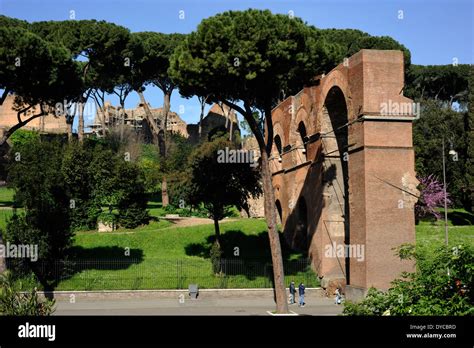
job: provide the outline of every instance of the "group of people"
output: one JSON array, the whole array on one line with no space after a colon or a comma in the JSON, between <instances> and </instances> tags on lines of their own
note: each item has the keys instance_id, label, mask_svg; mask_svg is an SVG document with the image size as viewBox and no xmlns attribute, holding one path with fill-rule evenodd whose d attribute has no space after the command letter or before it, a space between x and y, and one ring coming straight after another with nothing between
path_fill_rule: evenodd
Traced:
<instances>
[{"instance_id":1,"label":"group of people","mask_svg":"<svg viewBox=\"0 0 474 348\"><path fill-rule=\"evenodd\" d=\"M305 305L304 299L305 295L305 287L302 281L298 286L299 304L300 307L304 307ZM289 288L290 298L290 304L295 304L296 290L296 289L294 281L291 281ZM342 291L340 287L337 287L334 294L335 296L335 304L341 304L343 298L342 295Z\"/></svg>"},{"instance_id":2,"label":"group of people","mask_svg":"<svg viewBox=\"0 0 474 348\"><path fill-rule=\"evenodd\" d=\"M299 305L300 307L304 307L305 305L304 299L305 293L305 287L303 283L301 282L298 287L299 301ZM295 300L296 290L294 281L291 281L289 288L290 296L290 304L294 304L295 302Z\"/></svg>"}]
</instances>

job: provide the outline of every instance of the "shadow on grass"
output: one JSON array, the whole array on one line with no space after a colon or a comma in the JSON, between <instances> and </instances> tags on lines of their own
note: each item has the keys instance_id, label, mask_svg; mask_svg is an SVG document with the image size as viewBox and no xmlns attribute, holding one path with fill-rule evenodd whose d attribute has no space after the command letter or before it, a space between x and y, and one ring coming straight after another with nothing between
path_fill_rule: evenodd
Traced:
<instances>
[{"instance_id":1,"label":"shadow on grass","mask_svg":"<svg viewBox=\"0 0 474 348\"><path fill-rule=\"evenodd\" d=\"M466 211L448 211L448 221L454 226L467 226L474 225L474 214L470 213ZM435 225L440 223L444 224L444 211L440 211L441 216L440 220L437 220L432 216L423 217L417 221L417 226L419 222L428 223L432 225Z\"/></svg>"},{"instance_id":2,"label":"shadow on grass","mask_svg":"<svg viewBox=\"0 0 474 348\"><path fill-rule=\"evenodd\" d=\"M269 246L269 240L267 231L263 231L256 235L248 235L239 230L230 230L221 234L220 242L223 253L222 257L227 259L235 257L242 259L251 260L257 262L271 262L271 252ZM185 246L185 253L189 256L197 256L205 258L210 258L210 253L211 247L215 240L215 235L208 236L205 242L199 243L192 243ZM281 232L280 237L283 259L287 260L294 255L299 255L298 259L305 259L306 255L298 253L291 249L285 241Z\"/></svg>"},{"instance_id":3,"label":"shadow on grass","mask_svg":"<svg viewBox=\"0 0 474 348\"><path fill-rule=\"evenodd\" d=\"M13 200L6 200L0 199L0 207L4 207L13 208L14 203Z\"/></svg>"},{"instance_id":4,"label":"shadow on grass","mask_svg":"<svg viewBox=\"0 0 474 348\"><path fill-rule=\"evenodd\" d=\"M148 202L147 205L147 209L155 209L162 208L162 204L161 203L153 202Z\"/></svg>"},{"instance_id":5,"label":"shadow on grass","mask_svg":"<svg viewBox=\"0 0 474 348\"><path fill-rule=\"evenodd\" d=\"M110 247L108 246L102 247L86 248L75 246L69 250L67 256L64 260L46 261L39 260L35 262L28 261L21 259L6 259L7 263L7 269L11 270L19 277L27 275L31 271L35 274L44 291L49 293L44 295L49 299L53 299L55 295L51 292L57 287L60 282L71 278L78 273L89 270L124 270L135 264L140 264L144 259L142 249L132 249L128 250L115 246Z\"/></svg>"},{"instance_id":6,"label":"shadow on grass","mask_svg":"<svg viewBox=\"0 0 474 348\"><path fill-rule=\"evenodd\" d=\"M448 212L448 218L452 223L455 226L470 225L474 225L474 214L469 213L469 212L458 211L454 211L452 212Z\"/></svg>"},{"instance_id":7,"label":"shadow on grass","mask_svg":"<svg viewBox=\"0 0 474 348\"><path fill-rule=\"evenodd\" d=\"M92 262L101 263L105 265L112 265L109 267L115 267L115 263L123 266L120 268L126 268L132 264L143 262L143 253L142 249L127 249L115 246L105 246L89 248L84 248L80 246L73 246L68 253L68 257L72 262L79 263L88 261ZM115 268L104 268L107 269L117 269Z\"/></svg>"},{"instance_id":8,"label":"shadow on grass","mask_svg":"<svg viewBox=\"0 0 474 348\"><path fill-rule=\"evenodd\" d=\"M231 230L222 234L220 240L223 253L219 268L226 275L242 275L251 280L261 276L268 277L272 282L273 278L272 262L267 231L263 231L257 235L247 235L238 230ZM306 255L300 253L296 253L284 242L285 240L280 233L280 237L285 275L289 276L297 274L301 272L306 272L309 268ZM188 244L185 248L186 255L191 256L195 256L210 259L210 253L211 247L215 240L215 235L208 236L205 242Z\"/></svg>"}]
</instances>

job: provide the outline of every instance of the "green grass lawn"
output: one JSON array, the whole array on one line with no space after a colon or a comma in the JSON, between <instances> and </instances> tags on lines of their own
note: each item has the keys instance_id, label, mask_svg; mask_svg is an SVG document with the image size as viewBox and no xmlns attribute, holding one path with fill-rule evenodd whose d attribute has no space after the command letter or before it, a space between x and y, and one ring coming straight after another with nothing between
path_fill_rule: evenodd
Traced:
<instances>
[{"instance_id":1,"label":"green grass lawn","mask_svg":"<svg viewBox=\"0 0 474 348\"><path fill-rule=\"evenodd\" d=\"M1 230L5 230L8 219L13 215L13 209L9 208L0 208L0 228Z\"/></svg>"},{"instance_id":2,"label":"green grass lawn","mask_svg":"<svg viewBox=\"0 0 474 348\"><path fill-rule=\"evenodd\" d=\"M461 209L448 209L448 244L453 246L462 243L469 244L474 247L474 214L471 214ZM432 249L445 243L445 229L444 220L439 220L437 221L421 221L416 227L416 234L417 244Z\"/></svg>"},{"instance_id":3,"label":"green grass lawn","mask_svg":"<svg viewBox=\"0 0 474 348\"><path fill-rule=\"evenodd\" d=\"M231 259L223 265L221 275L214 274L209 256L214 234L213 224L189 227L175 228L170 222L164 221L154 222L147 226L133 230L119 230L113 233L77 232L71 257L76 260L95 260L76 263L72 268L72 275L59 283L58 290L142 289L166 289L187 288L190 283L197 283L202 288L251 288L270 287L271 257L268 245L268 239L264 220L244 219L237 221L221 223L221 241L226 259ZM286 274L296 281L304 281L309 286L319 286L319 280L308 267L302 254L296 253L284 248ZM238 257L234 255L236 248L240 251Z\"/></svg>"},{"instance_id":4,"label":"green grass lawn","mask_svg":"<svg viewBox=\"0 0 474 348\"><path fill-rule=\"evenodd\" d=\"M13 202L14 190L6 187L0 187L0 207L9 207L13 206Z\"/></svg>"},{"instance_id":5,"label":"green grass lawn","mask_svg":"<svg viewBox=\"0 0 474 348\"><path fill-rule=\"evenodd\" d=\"M13 202L14 190L6 187L0 187L0 229L4 230L6 227L7 220L12 216L13 212Z\"/></svg>"}]
</instances>

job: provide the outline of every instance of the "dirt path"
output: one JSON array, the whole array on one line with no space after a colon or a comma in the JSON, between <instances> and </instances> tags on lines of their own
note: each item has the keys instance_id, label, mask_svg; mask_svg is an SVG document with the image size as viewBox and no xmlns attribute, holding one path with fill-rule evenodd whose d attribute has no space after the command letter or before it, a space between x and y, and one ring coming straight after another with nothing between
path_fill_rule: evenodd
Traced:
<instances>
[{"instance_id":1,"label":"dirt path","mask_svg":"<svg viewBox=\"0 0 474 348\"><path fill-rule=\"evenodd\" d=\"M208 218L189 217L169 218L159 217L160 219L169 221L172 225L167 227L161 228L157 228L156 231L160 231L182 227L185 227L214 224L213 220ZM132 234L137 232L135 231L122 231L118 230L113 232L103 232L103 234L111 235L112 234ZM238 221L240 219L234 218L227 218L220 221L219 220L219 224L230 222ZM85 231L80 233L95 233L98 231Z\"/></svg>"},{"instance_id":2,"label":"dirt path","mask_svg":"<svg viewBox=\"0 0 474 348\"><path fill-rule=\"evenodd\" d=\"M169 219L161 217L160 219L169 221L169 222L173 224L173 225L162 229L166 229L178 227L184 227L202 225L212 224L214 223L212 219L207 218L189 217L182 217ZM237 221L239 219L232 218L228 218L220 221L219 220L219 224L227 222Z\"/></svg>"}]
</instances>

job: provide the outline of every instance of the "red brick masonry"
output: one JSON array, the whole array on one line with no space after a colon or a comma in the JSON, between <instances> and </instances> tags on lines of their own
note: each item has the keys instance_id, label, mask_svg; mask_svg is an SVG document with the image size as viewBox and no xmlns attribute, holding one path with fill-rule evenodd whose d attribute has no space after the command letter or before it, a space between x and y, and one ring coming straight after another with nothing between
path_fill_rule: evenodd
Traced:
<instances>
[{"instance_id":1,"label":"red brick masonry","mask_svg":"<svg viewBox=\"0 0 474 348\"><path fill-rule=\"evenodd\" d=\"M401 51L377 50L362 50L321 78L318 85L304 89L299 93L284 100L273 111L274 136L280 138L281 148L274 143L271 164L278 209L282 219L286 238L294 247L308 250L314 268L322 279L322 283L330 292L337 286L345 286L348 297L358 297L372 286L383 289L390 287L390 282L404 271L412 271L414 266L411 262L400 261L393 249L404 243L415 243L414 206L418 194L414 168L414 153L412 141L412 122L419 110L410 99L403 96L404 78L403 56Z\"/></svg>"}]
</instances>

